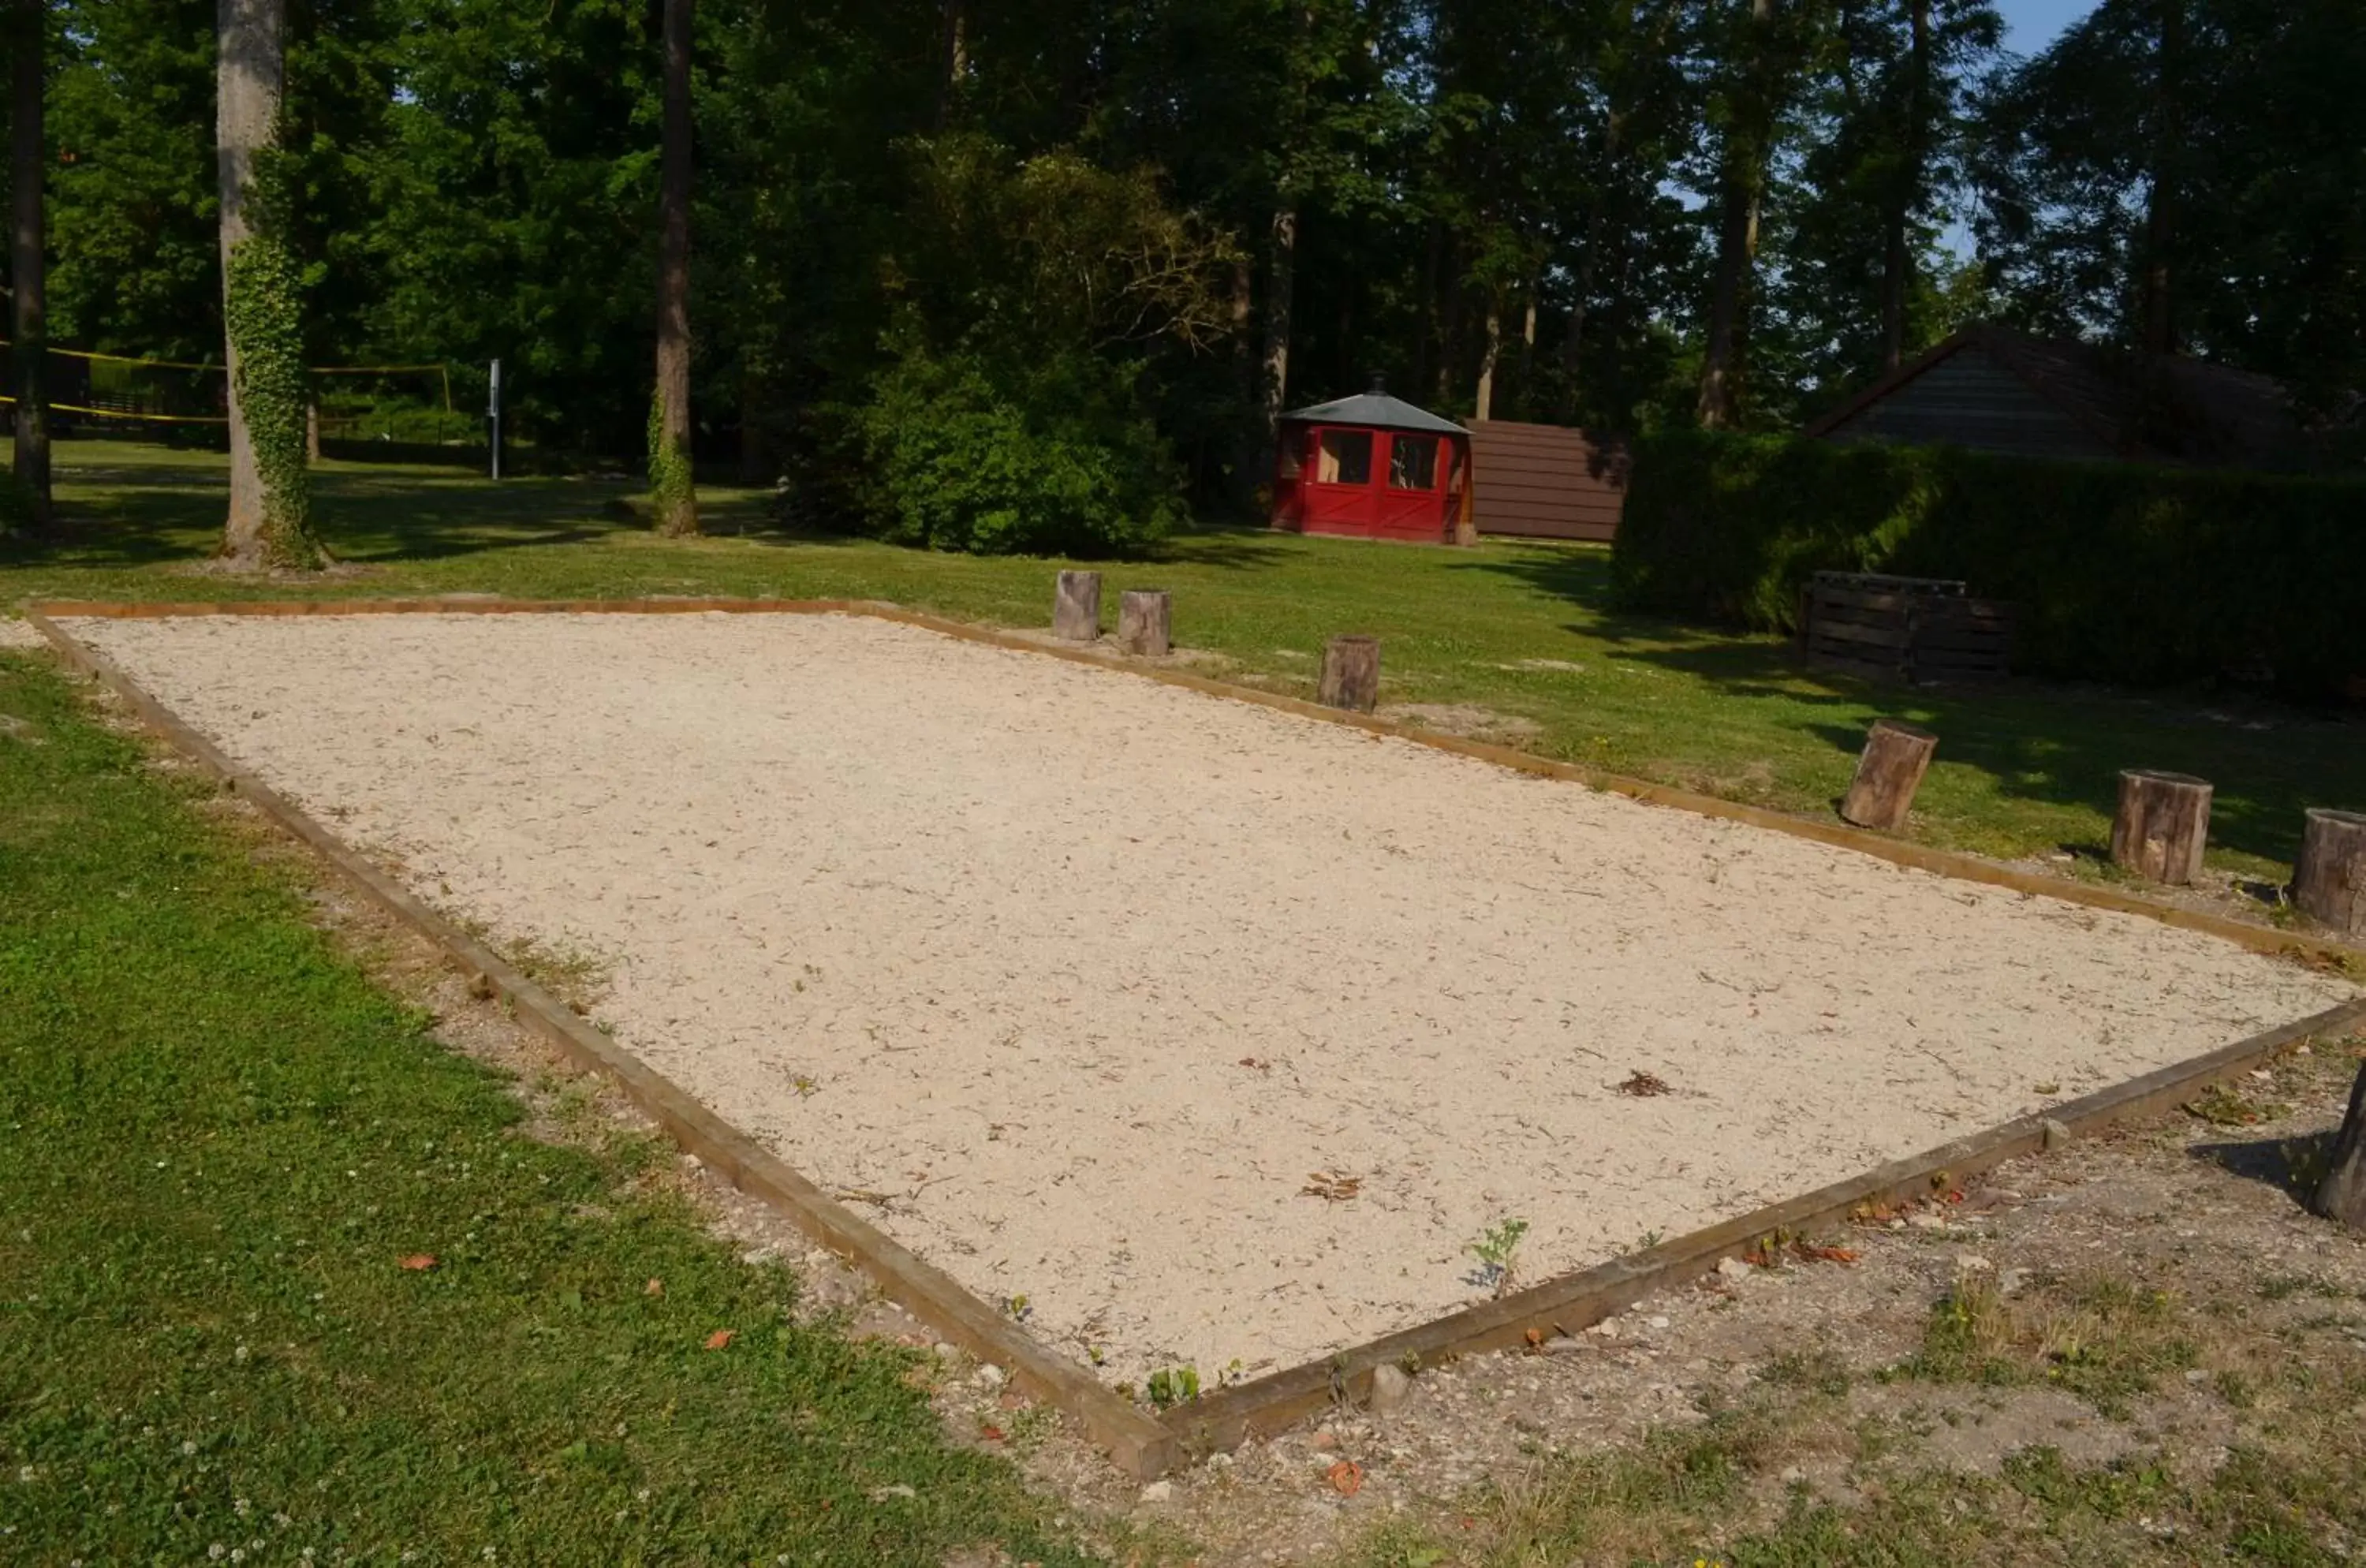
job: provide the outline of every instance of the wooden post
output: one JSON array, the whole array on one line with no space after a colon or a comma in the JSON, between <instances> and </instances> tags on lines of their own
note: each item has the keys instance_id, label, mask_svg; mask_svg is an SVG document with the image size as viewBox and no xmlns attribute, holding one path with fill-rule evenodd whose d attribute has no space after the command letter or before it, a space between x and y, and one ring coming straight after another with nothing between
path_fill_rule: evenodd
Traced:
<instances>
[{"instance_id":1,"label":"wooden post","mask_svg":"<svg viewBox=\"0 0 2366 1568\"><path fill-rule=\"evenodd\" d=\"M1913 799L1938 743L1933 733L1885 717L1872 725L1856 773L1839 811L1844 821L1862 827L1895 832L1905 826Z\"/></svg>"},{"instance_id":2,"label":"wooden post","mask_svg":"<svg viewBox=\"0 0 2366 1568\"><path fill-rule=\"evenodd\" d=\"M2317 1213L2354 1230L2366 1231L2366 1064L2362 1064L2353 1086L2346 1115L2330 1153L2327 1169L2315 1193L2313 1206Z\"/></svg>"},{"instance_id":3,"label":"wooden post","mask_svg":"<svg viewBox=\"0 0 2366 1568\"><path fill-rule=\"evenodd\" d=\"M1056 636L1070 640L1088 642L1098 638L1101 574L1092 571L1063 570L1058 573L1052 626Z\"/></svg>"},{"instance_id":4,"label":"wooden post","mask_svg":"<svg viewBox=\"0 0 2366 1568\"><path fill-rule=\"evenodd\" d=\"M2306 826L2293 885L2293 900L2300 911L2342 933L2366 932L2366 814L2314 807L2306 813Z\"/></svg>"},{"instance_id":5,"label":"wooden post","mask_svg":"<svg viewBox=\"0 0 2366 1568\"><path fill-rule=\"evenodd\" d=\"M2202 868L2214 792L2210 783L2186 774L2148 770L2130 770L2121 773L2118 805L2111 841L2112 861L2121 868L2154 881L2175 886L2191 884Z\"/></svg>"},{"instance_id":6,"label":"wooden post","mask_svg":"<svg viewBox=\"0 0 2366 1568\"><path fill-rule=\"evenodd\" d=\"M1380 675L1380 646L1377 637L1366 636L1346 636L1332 638L1326 646L1320 675L1318 700L1325 705L1369 713L1376 707Z\"/></svg>"},{"instance_id":7,"label":"wooden post","mask_svg":"<svg viewBox=\"0 0 2366 1568\"><path fill-rule=\"evenodd\" d=\"M1137 655L1162 656L1170 650L1171 595L1167 590L1131 590L1121 592L1117 639L1122 651Z\"/></svg>"}]
</instances>

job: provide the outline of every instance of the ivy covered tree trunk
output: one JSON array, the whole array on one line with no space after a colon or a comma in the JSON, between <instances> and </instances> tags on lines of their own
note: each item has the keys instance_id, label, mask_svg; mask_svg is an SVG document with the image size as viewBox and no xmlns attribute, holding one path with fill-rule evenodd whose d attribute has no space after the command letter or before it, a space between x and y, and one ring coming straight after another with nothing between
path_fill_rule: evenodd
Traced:
<instances>
[{"instance_id":1,"label":"ivy covered tree trunk","mask_svg":"<svg viewBox=\"0 0 2366 1568\"><path fill-rule=\"evenodd\" d=\"M29 522L36 527L47 527L51 518L51 489L45 361L46 357L44 186L47 162L44 150L45 0L13 0L12 137L13 222L11 264L16 410L14 438L15 474L31 509Z\"/></svg>"},{"instance_id":2,"label":"ivy covered tree trunk","mask_svg":"<svg viewBox=\"0 0 2366 1568\"><path fill-rule=\"evenodd\" d=\"M693 0L664 0L664 89L660 188L661 229L656 381L649 432L650 480L657 532L669 536L694 536L700 531L692 468L690 376L691 343L688 311L690 272L690 212L693 172L691 74Z\"/></svg>"},{"instance_id":3,"label":"ivy covered tree trunk","mask_svg":"<svg viewBox=\"0 0 2366 1568\"><path fill-rule=\"evenodd\" d=\"M274 146L284 80L284 0L218 0L217 152L231 450L230 505L220 555L236 569L317 569L323 558L310 527L305 447L309 392L302 363L298 271L257 188L260 158Z\"/></svg>"}]
</instances>

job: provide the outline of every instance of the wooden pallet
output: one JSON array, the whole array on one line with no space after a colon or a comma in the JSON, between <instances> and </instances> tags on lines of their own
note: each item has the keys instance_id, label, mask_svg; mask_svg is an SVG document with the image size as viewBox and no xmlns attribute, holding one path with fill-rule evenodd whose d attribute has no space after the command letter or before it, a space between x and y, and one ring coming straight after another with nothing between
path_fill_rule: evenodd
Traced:
<instances>
[{"instance_id":1,"label":"wooden pallet","mask_svg":"<svg viewBox=\"0 0 2366 1568\"><path fill-rule=\"evenodd\" d=\"M2001 679L2008 676L2015 612L2010 604L1971 597L1964 582L1833 572L1818 573L1802 594L1801 641L1808 659L1818 666L1873 679L1923 682Z\"/></svg>"}]
</instances>

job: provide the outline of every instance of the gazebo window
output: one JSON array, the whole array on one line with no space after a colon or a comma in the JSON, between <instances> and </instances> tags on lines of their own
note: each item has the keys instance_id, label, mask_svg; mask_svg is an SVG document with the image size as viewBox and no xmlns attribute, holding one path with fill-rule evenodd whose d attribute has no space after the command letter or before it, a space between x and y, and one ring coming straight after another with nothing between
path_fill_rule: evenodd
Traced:
<instances>
[{"instance_id":1,"label":"gazebo window","mask_svg":"<svg viewBox=\"0 0 2366 1568\"><path fill-rule=\"evenodd\" d=\"M1438 446L1437 437L1399 434L1392 436L1389 482L1394 490L1427 491L1435 489Z\"/></svg>"},{"instance_id":2,"label":"gazebo window","mask_svg":"<svg viewBox=\"0 0 2366 1568\"><path fill-rule=\"evenodd\" d=\"M1316 478L1319 482L1356 486L1369 484L1371 476L1372 435L1369 431L1324 430L1321 436Z\"/></svg>"}]
</instances>

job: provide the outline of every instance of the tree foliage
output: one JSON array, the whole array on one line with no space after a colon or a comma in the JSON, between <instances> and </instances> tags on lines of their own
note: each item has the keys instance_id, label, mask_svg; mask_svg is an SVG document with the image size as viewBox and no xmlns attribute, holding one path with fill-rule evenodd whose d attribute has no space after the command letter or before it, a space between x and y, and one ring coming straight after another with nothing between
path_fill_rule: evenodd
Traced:
<instances>
[{"instance_id":1,"label":"tree foliage","mask_svg":"<svg viewBox=\"0 0 2366 1568\"><path fill-rule=\"evenodd\" d=\"M1200 505L1239 504L1255 479L1267 397L1295 404L1360 389L1373 374L1442 412L1468 416L1485 379L1493 414L1646 432L1696 422L1718 299L1727 299L1724 414L1743 428L1787 427L1978 315L2140 345L2156 298L2183 350L2293 379L2330 412L2366 387L2366 146L2349 100L2366 63L2354 0L2108 0L2034 59L2002 55L1993 0L707 0L696 17L693 398L696 455L851 507L886 459L873 413L952 396L1042 431L1069 394L1084 428L1153 432L1110 451L1170 454ZM649 0L291 0L286 138L308 355L319 361L504 360L517 433L547 447L622 457L644 445L658 233L662 8ZM210 7L201 0L65 0L54 97L53 325L61 342L190 358L218 355L221 326L210 239Z\"/></svg>"}]
</instances>

